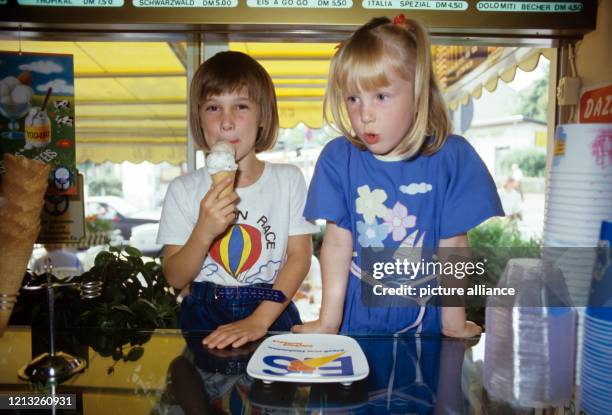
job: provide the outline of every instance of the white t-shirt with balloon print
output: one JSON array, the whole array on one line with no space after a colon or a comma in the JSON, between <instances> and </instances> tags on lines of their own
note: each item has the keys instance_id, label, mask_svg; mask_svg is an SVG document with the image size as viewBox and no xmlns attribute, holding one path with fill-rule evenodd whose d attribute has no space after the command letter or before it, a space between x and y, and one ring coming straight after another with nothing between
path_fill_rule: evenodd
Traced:
<instances>
[{"instance_id":1,"label":"white t-shirt with balloon print","mask_svg":"<svg viewBox=\"0 0 612 415\"><path fill-rule=\"evenodd\" d=\"M227 286L246 285L258 283L273 283L286 259L287 240L290 235L312 234L318 232L318 227L304 219L302 215L306 196L306 185L300 170L294 165L270 163L266 162L263 174L254 184L243 188L237 188L236 192L240 198L236 223L228 228L225 234L219 236L210 248L199 274L194 281L199 282L205 281ZM198 219L200 202L211 186L211 179L206 169L202 168L192 173L176 178L169 186L164 203L157 242L166 245L185 245Z\"/></svg>"}]
</instances>

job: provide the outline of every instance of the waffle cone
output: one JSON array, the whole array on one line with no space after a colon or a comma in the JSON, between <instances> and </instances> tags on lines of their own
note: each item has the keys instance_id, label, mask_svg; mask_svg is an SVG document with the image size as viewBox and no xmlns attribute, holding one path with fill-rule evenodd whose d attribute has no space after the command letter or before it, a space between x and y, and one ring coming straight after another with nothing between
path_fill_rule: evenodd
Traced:
<instances>
[{"instance_id":1,"label":"waffle cone","mask_svg":"<svg viewBox=\"0 0 612 415\"><path fill-rule=\"evenodd\" d=\"M0 215L0 258L5 251L13 249L17 246L24 243L33 243L35 242L41 227L38 220L27 223L16 221L12 218L5 219L5 217Z\"/></svg>"},{"instance_id":2,"label":"waffle cone","mask_svg":"<svg viewBox=\"0 0 612 415\"><path fill-rule=\"evenodd\" d=\"M28 262L31 256L33 247L33 242L29 243L25 241L21 241L18 243L9 244L0 254L0 293L5 294L16 294L19 290L24 277Z\"/></svg>"},{"instance_id":3,"label":"waffle cone","mask_svg":"<svg viewBox=\"0 0 612 415\"><path fill-rule=\"evenodd\" d=\"M5 203L0 211L0 221L8 220L8 218L21 223L31 224L39 220L44 203L44 199L42 199L36 203L30 203L23 205L19 205L10 200L5 199ZM35 223L29 226L34 226L37 224Z\"/></svg>"},{"instance_id":4,"label":"waffle cone","mask_svg":"<svg viewBox=\"0 0 612 415\"><path fill-rule=\"evenodd\" d=\"M46 176L42 178L27 177L27 172L21 177L15 177L15 175L8 175L8 169L3 181L3 185L5 197L7 197L7 193L11 193L11 191L6 189L10 187L17 189L21 189L22 192L35 194L36 195L45 193L48 186L48 180Z\"/></svg>"},{"instance_id":5,"label":"waffle cone","mask_svg":"<svg viewBox=\"0 0 612 415\"><path fill-rule=\"evenodd\" d=\"M42 204L43 197L41 197L41 190L40 188L28 191L28 190L20 186L6 186L3 192L3 196L5 200L12 201L14 205L24 206L37 205ZM42 191L43 196L46 189L46 183Z\"/></svg>"},{"instance_id":6,"label":"waffle cone","mask_svg":"<svg viewBox=\"0 0 612 415\"><path fill-rule=\"evenodd\" d=\"M2 242L0 249L0 294L11 295L18 294L26 271L27 265L32 253L34 236L31 241L26 241L20 240L12 241L5 239L6 235L0 234ZM2 337L7 327L14 305L12 302L3 302L3 300L14 300L14 297L0 296L0 337Z\"/></svg>"},{"instance_id":7,"label":"waffle cone","mask_svg":"<svg viewBox=\"0 0 612 415\"><path fill-rule=\"evenodd\" d=\"M16 156L9 153L4 153L4 161L6 172L6 177L10 178L14 178L18 181L28 177L36 180L47 179L50 171L50 166L43 162L20 156Z\"/></svg>"},{"instance_id":8,"label":"waffle cone","mask_svg":"<svg viewBox=\"0 0 612 415\"><path fill-rule=\"evenodd\" d=\"M215 185L221 182L227 178L232 178L232 183L228 186L219 194L218 198L221 198L231 193L234 189L234 183L236 172L235 170L231 171L223 171L216 173L211 176L213 185Z\"/></svg>"},{"instance_id":9,"label":"waffle cone","mask_svg":"<svg viewBox=\"0 0 612 415\"><path fill-rule=\"evenodd\" d=\"M0 309L0 338L3 336L8 326L9 321L13 310L13 306L11 305L12 306L7 306L7 309Z\"/></svg>"},{"instance_id":10,"label":"waffle cone","mask_svg":"<svg viewBox=\"0 0 612 415\"><path fill-rule=\"evenodd\" d=\"M18 215L8 211L5 208L0 211L0 234L8 236L7 242L12 243L16 240L29 240L31 232L34 232L40 223L40 211L29 211L27 215L22 213Z\"/></svg>"},{"instance_id":11,"label":"waffle cone","mask_svg":"<svg viewBox=\"0 0 612 415\"><path fill-rule=\"evenodd\" d=\"M27 227L23 227L17 223L11 222L8 225L4 223L0 223L0 238L3 238L0 242L0 250L1 248L0 257L1 259L4 251L10 250L19 245L29 243L34 244L37 238L41 228L40 223L33 223Z\"/></svg>"}]
</instances>

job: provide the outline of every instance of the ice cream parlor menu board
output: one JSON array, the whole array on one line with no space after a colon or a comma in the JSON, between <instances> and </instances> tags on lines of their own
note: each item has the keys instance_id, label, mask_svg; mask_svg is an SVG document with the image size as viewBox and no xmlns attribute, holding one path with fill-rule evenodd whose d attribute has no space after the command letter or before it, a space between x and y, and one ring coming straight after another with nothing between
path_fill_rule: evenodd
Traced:
<instances>
[{"instance_id":1,"label":"ice cream parlor menu board","mask_svg":"<svg viewBox=\"0 0 612 415\"><path fill-rule=\"evenodd\" d=\"M74 72L72 55L5 52L0 51L0 154L7 152L43 161L51 165L50 183L48 194L59 195L73 195L77 194L76 177L74 107ZM4 171L4 166L0 165L0 171Z\"/></svg>"},{"instance_id":2,"label":"ice cream parlor menu board","mask_svg":"<svg viewBox=\"0 0 612 415\"><path fill-rule=\"evenodd\" d=\"M51 242L73 242L83 237L84 231L82 201L77 184L75 149L74 98L74 72L72 55L4 52L0 51L0 155L6 152L42 161L51 165L48 190L45 196L45 203L41 220L42 229L38 241ZM5 170L0 156L0 174Z\"/></svg>"}]
</instances>

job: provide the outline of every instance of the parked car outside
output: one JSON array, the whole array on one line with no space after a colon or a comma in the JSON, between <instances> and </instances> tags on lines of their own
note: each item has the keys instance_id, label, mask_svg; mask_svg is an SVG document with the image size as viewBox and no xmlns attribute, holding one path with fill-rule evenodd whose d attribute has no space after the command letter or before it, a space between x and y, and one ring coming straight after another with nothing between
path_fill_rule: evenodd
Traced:
<instances>
[{"instance_id":1,"label":"parked car outside","mask_svg":"<svg viewBox=\"0 0 612 415\"><path fill-rule=\"evenodd\" d=\"M138 225L133 227L131 236L129 240L129 245L138 249L146 256L160 256L162 252L163 247L164 246L156 243L157 235L159 227L159 223L145 223L147 224Z\"/></svg>"},{"instance_id":2,"label":"parked car outside","mask_svg":"<svg viewBox=\"0 0 612 415\"><path fill-rule=\"evenodd\" d=\"M134 227L145 224L158 224L161 216L161 209L140 210L135 207L122 198L115 196L92 196L85 199L85 210L86 216L94 215L99 218L111 221L114 229L120 230L122 238L126 241L129 241Z\"/></svg>"}]
</instances>

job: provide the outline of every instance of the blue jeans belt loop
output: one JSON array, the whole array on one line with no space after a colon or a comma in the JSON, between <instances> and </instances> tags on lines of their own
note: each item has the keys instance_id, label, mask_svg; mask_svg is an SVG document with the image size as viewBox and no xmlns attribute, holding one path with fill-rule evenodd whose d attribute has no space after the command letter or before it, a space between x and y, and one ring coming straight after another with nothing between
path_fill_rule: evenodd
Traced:
<instances>
[{"instance_id":1,"label":"blue jeans belt loop","mask_svg":"<svg viewBox=\"0 0 612 415\"><path fill-rule=\"evenodd\" d=\"M247 286L243 287L222 287L218 286L214 288L214 300L245 299L251 299L272 301L282 303L286 300L286 297L282 291L269 288L257 287L251 287Z\"/></svg>"}]
</instances>

